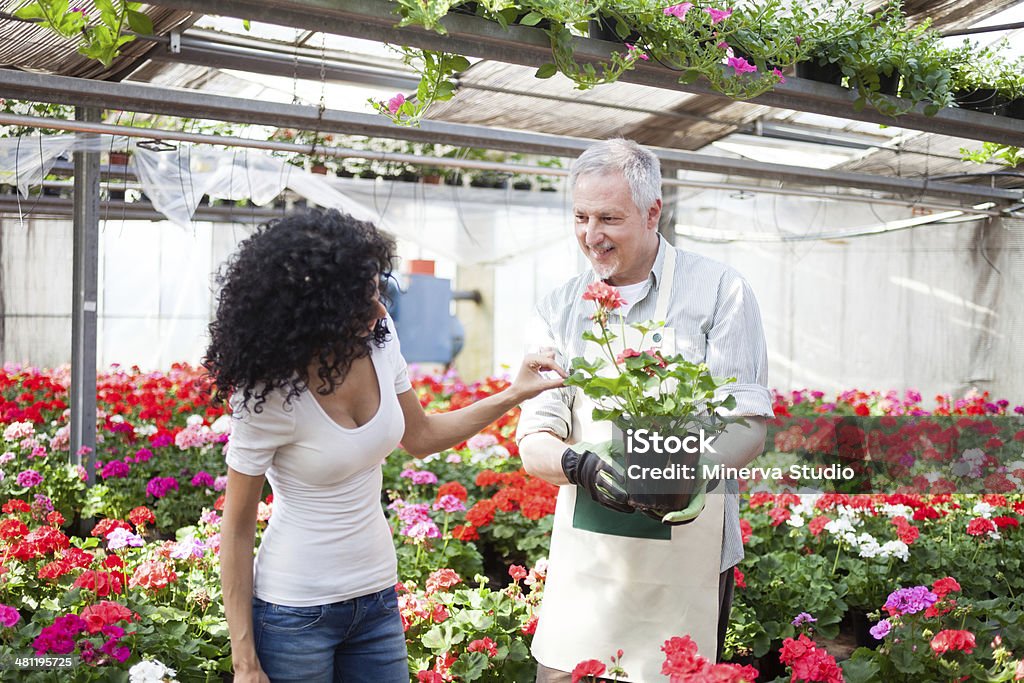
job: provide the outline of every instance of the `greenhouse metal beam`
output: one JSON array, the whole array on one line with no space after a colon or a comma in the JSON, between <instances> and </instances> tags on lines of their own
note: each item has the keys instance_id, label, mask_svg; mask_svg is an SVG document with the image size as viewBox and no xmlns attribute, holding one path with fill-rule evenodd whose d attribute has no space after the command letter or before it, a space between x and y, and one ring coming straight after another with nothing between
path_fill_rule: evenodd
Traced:
<instances>
[{"instance_id":1,"label":"greenhouse metal beam","mask_svg":"<svg viewBox=\"0 0 1024 683\"><path fill-rule=\"evenodd\" d=\"M100 154L97 152L74 152L73 269L71 383L69 389L71 408L71 428L70 443L71 453L76 463L84 467L89 487L95 483L96 409L96 372L98 273ZM89 107L77 107L76 119L86 122L98 122L101 118L101 109Z\"/></svg>"},{"instance_id":2,"label":"greenhouse metal beam","mask_svg":"<svg viewBox=\"0 0 1024 683\"><path fill-rule=\"evenodd\" d=\"M552 61L550 42L546 33L539 29L521 26L502 27L484 18L465 14L448 14L441 20L447 31L446 36L415 26L397 28L396 4L377 0L280 0L270 3L259 0L222 0L215 5L216 14L299 28L535 67ZM856 91L842 87L790 77L786 83L749 101L756 104L901 127L956 137L1024 146L1024 121L948 107L933 116L924 115L922 106L895 119L870 108L855 110ZM620 80L660 88L718 97L722 95L698 83L683 85L678 82L678 73L659 65L644 63L623 74ZM596 63L606 61L612 50L621 49L621 45L585 38L575 38L575 57L580 61ZM210 4L204 0L161 0L155 4L201 13L210 13Z\"/></svg>"},{"instance_id":3,"label":"greenhouse metal beam","mask_svg":"<svg viewBox=\"0 0 1024 683\"><path fill-rule=\"evenodd\" d=\"M98 107L309 130L324 133L340 133L568 157L575 157L596 141L591 139L491 128L475 125L427 121L417 128L395 126L382 116L335 110L321 110L314 106L257 101L193 91L127 83L113 83L0 69L0 97ZM936 197L974 203L981 199L1010 203L1020 202L1024 192L1009 189L820 169L710 156L674 149L650 147L663 161L691 171L747 177L816 186L827 185L893 193L906 198ZM149 131L150 136L166 139L185 139L172 134ZM251 146L252 140L221 138L239 146ZM322 153L324 148L309 148L309 153ZM6 120L21 120L15 115L3 115ZM111 127L110 133L118 134L117 127Z\"/></svg>"}]
</instances>

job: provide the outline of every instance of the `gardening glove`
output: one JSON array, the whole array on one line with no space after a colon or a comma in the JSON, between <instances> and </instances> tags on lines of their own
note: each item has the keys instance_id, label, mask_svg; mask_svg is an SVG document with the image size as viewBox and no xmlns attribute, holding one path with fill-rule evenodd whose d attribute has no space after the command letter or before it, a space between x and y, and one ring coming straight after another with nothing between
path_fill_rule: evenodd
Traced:
<instances>
[{"instance_id":1,"label":"gardening glove","mask_svg":"<svg viewBox=\"0 0 1024 683\"><path fill-rule=\"evenodd\" d=\"M569 482L586 490L590 497L599 505L618 512L630 514L636 510L628 503L628 497L623 467L611 455L611 441L597 445L581 443L565 450L561 458L561 466L564 474Z\"/></svg>"},{"instance_id":2,"label":"gardening glove","mask_svg":"<svg viewBox=\"0 0 1024 683\"><path fill-rule=\"evenodd\" d=\"M715 489L719 483L718 478L710 481L703 481L699 490L691 499L687 507L682 510L642 509L642 512L649 517L669 526L685 525L695 521L704 508L707 494Z\"/></svg>"}]
</instances>

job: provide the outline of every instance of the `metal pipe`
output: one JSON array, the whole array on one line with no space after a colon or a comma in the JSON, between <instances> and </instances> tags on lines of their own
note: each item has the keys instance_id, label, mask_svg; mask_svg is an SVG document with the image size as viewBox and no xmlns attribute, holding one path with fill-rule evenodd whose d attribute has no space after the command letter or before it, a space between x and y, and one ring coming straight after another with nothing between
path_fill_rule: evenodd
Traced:
<instances>
[{"instance_id":1,"label":"metal pipe","mask_svg":"<svg viewBox=\"0 0 1024 683\"><path fill-rule=\"evenodd\" d=\"M864 174L844 171L834 171L715 157L662 148L650 148L665 162L692 171L776 179L780 181L819 185L826 184L895 193L918 198L928 196L955 198L976 203L981 199L1018 203L1024 194L1018 190ZM494 162L468 162L442 157L423 157L338 148L329 148L274 141L262 141L230 136L210 136L202 134L116 126L111 124L86 124L59 119L41 118L11 114L0 114L0 124L35 126L74 131L96 132L139 137L214 144L329 156L402 161L446 167L476 168L536 174L563 175L567 172L554 169L540 171L533 167ZM532 152L570 156L580 153L595 141L585 139L528 133L520 135L529 142L524 145ZM489 133L501 143L500 148L514 148L509 144L518 134L507 131L490 131L484 127L434 123L432 127L457 135L454 131L472 130L473 143L486 146L488 141L480 139ZM426 122L420 130L400 129L408 133L429 133ZM388 137L396 135L396 127L389 123ZM361 119L380 119L376 117L348 113ZM0 83L11 73L0 70ZM63 77L45 77L74 81ZM433 132L434 141L441 132ZM273 105L286 108L295 105ZM163 90L142 87L143 90ZM382 127L378 120L374 127Z\"/></svg>"},{"instance_id":2,"label":"metal pipe","mask_svg":"<svg viewBox=\"0 0 1024 683\"><path fill-rule=\"evenodd\" d=\"M87 487L95 483L96 414L97 388L96 371L99 220L99 169L100 153L96 152L74 152L75 177L74 181L72 317L71 382L69 389L71 418L70 450L75 463L85 468ZM101 112L98 108L79 107L74 114L85 125L93 125L100 120Z\"/></svg>"},{"instance_id":3,"label":"metal pipe","mask_svg":"<svg viewBox=\"0 0 1024 683\"><path fill-rule=\"evenodd\" d=\"M0 113L0 124L28 126L72 131L97 133L235 147L241 147L346 158L350 157L383 161L394 161L412 164L483 170L534 175L566 176L570 173L567 169L474 160L470 161L443 157L425 157L414 155L333 147L313 149L309 146L295 143L253 140L229 136L223 136L96 123L91 123ZM718 189L830 199L836 201L846 201L920 207L945 210L958 210L967 208L961 205L930 201L867 197L859 195L839 195L816 191L777 188L726 182L684 180L665 178L663 184L699 189ZM1021 193L1010 190L1000 190L997 198L1003 201L1019 199ZM978 196L973 192L963 200L977 203ZM976 211L993 216L1002 215L999 210ZM937 183L923 183L929 189L935 189ZM963 185L949 184L962 191Z\"/></svg>"}]
</instances>

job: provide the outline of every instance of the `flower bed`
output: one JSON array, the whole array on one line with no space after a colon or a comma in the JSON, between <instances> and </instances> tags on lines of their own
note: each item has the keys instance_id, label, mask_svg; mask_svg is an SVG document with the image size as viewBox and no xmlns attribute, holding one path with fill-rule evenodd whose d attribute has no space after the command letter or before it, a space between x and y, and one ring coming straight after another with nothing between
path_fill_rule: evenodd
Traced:
<instances>
[{"instance_id":1,"label":"flower bed","mask_svg":"<svg viewBox=\"0 0 1024 683\"><path fill-rule=\"evenodd\" d=\"M117 369L100 377L96 485L88 490L68 451L67 374L7 366L0 376L0 426L4 438L0 490L0 661L35 655L75 655L79 664L59 680L127 680L131 669L135 680L219 680L231 665L219 589L218 530L229 422L220 407L210 406L198 371L182 364L163 374ZM1024 676L1023 534L1024 498L1017 493L980 496L899 494L862 496L750 494L741 511L747 557L736 569L737 591L725 652L738 666L715 669L691 654L686 633L653 647L666 652L666 675L674 680L748 680L755 665L764 679L878 681L943 680L957 670L973 679L1010 680ZM534 665L528 653L541 599L556 488L523 472L512 437L516 411L459 447L420 461L398 451L385 462L386 504L399 558L401 614L408 634L411 678L430 681L530 680ZM1015 416L1024 409L977 394L958 400L943 398L929 411L918 397L849 391L831 400L810 391L776 397L779 417L913 414ZM500 378L468 386L451 376L423 378L414 384L424 406L433 411L458 408L506 386ZM611 675L617 665L591 661L578 671ZM862 647L849 656L853 623L863 620ZM53 680L54 671L24 671L19 680ZM260 530L274 512L270 495L260 506Z\"/></svg>"}]
</instances>

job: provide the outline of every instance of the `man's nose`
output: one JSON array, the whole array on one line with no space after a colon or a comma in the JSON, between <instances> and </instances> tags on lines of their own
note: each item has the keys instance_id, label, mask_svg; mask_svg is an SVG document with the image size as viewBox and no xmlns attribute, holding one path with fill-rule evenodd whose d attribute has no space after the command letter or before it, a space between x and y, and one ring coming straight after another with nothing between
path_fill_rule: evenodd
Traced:
<instances>
[{"instance_id":1,"label":"man's nose","mask_svg":"<svg viewBox=\"0 0 1024 683\"><path fill-rule=\"evenodd\" d=\"M604 235L600 228L599 222L594 218L590 218L584 228L585 243L589 246L593 246L601 243L604 239Z\"/></svg>"}]
</instances>

